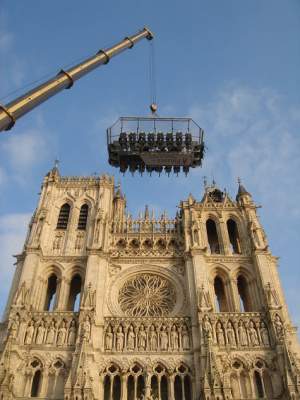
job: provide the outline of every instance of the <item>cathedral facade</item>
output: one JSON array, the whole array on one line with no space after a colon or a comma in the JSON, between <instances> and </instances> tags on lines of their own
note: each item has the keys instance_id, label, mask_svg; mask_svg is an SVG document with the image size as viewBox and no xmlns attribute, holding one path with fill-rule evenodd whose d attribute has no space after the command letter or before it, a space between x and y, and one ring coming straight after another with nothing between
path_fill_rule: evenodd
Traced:
<instances>
[{"instance_id":1,"label":"cathedral facade","mask_svg":"<svg viewBox=\"0 0 300 400\"><path fill-rule=\"evenodd\" d=\"M251 195L240 183L235 201L214 185L206 186L201 200L196 200L190 195L187 200L181 202L175 218L164 215L157 217L147 209L136 218L126 213L126 200L119 187L115 188L113 178L105 175L98 177L62 177L56 167L44 179L38 205L31 220L23 251L17 258L15 273L0 331L0 400L31 398L77 400L167 400L300 399L300 371L297 335L289 316L277 270L277 259L271 253Z\"/></svg>"}]
</instances>

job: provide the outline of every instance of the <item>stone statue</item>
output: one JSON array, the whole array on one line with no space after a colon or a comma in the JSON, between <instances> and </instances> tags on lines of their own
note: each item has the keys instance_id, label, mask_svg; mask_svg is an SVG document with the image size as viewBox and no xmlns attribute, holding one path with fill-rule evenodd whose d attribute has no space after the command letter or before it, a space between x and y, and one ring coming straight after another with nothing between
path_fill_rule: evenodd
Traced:
<instances>
[{"instance_id":1,"label":"stone statue","mask_svg":"<svg viewBox=\"0 0 300 400\"><path fill-rule=\"evenodd\" d=\"M86 318L83 324L83 332L82 336L84 340L89 341L90 339L91 329L91 325L90 320L88 316L86 316Z\"/></svg>"},{"instance_id":2,"label":"stone statue","mask_svg":"<svg viewBox=\"0 0 300 400\"><path fill-rule=\"evenodd\" d=\"M205 315L203 319L203 323L202 327L203 331L203 336L206 341L208 341L212 339L212 326L210 321L208 315Z\"/></svg>"},{"instance_id":3,"label":"stone statue","mask_svg":"<svg viewBox=\"0 0 300 400\"><path fill-rule=\"evenodd\" d=\"M28 305L29 301L29 289L27 289L25 281L23 281L21 285L17 291L15 298L14 304L18 306L23 306Z\"/></svg>"},{"instance_id":4,"label":"stone statue","mask_svg":"<svg viewBox=\"0 0 300 400\"><path fill-rule=\"evenodd\" d=\"M261 321L260 326L260 333L262 341L265 346L270 346L270 341L269 337L268 330L264 321Z\"/></svg>"},{"instance_id":5,"label":"stone statue","mask_svg":"<svg viewBox=\"0 0 300 400\"><path fill-rule=\"evenodd\" d=\"M11 339L14 340L16 339L18 334L20 323L20 318L18 314L16 314L16 316L14 320L12 320L9 329L9 334Z\"/></svg>"},{"instance_id":6,"label":"stone statue","mask_svg":"<svg viewBox=\"0 0 300 400\"><path fill-rule=\"evenodd\" d=\"M138 334L138 349L141 350L146 350L147 338L147 334L143 325L141 325Z\"/></svg>"},{"instance_id":7,"label":"stone statue","mask_svg":"<svg viewBox=\"0 0 300 400\"><path fill-rule=\"evenodd\" d=\"M74 319L73 319L70 324L68 334L68 345L71 346L75 345L76 339L76 324Z\"/></svg>"},{"instance_id":8,"label":"stone statue","mask_svg":"<svg viewBox=\"0 0 300 400\"><path fill-rule=\"evenodd\" d=\"M279 304L279 302L277 294L274 288L272 287L270 282L268 282L265 287L265 292L268 305L271 308L278 308Z\"/></svg>"},{"instance_id":9,"label":"stone statue","mask_svg":"<svg viewBox=\"0 0 300 400\"><path fill-rule=\"evenodd\" d=\"M197 301L198 311L204 311L209 310L211 309L211 305L208 292L205 292L204 285L202 285L201 288L198 288L197 293Z\"/></svg>"},{"instance_id":10,"label":"stone statue","mask_svg":"<svg viewBox=\"0 0 300 400\"><path fill-rule=\"evenodd\" d=\"M105 350L112 350L113 344L113 334L111 326L109 325L106 332L105 339Z\"/></svg>"},{"instance_id":11,"label":"stone statue","mask_svg":"<svg viewBox=\"0 0 300 400\"><path fill-rule=\"evenodd\" d=\"M34 334L34 324L33 320L31 320L28 325L27 329L26 330L24 344L26 345L30 345L32 342Z\"/></svg>"},{"instance_id":12,"label":"stone statue","mask_svg":"<svg viewBox=\"0 0 300 400\"><path fill-rule=\"evenodd\" d=\"M39 325L37 330L37 334L35 342L36 342L36 344L40 345L44 343L45 328L45 324L43 320L42 320Z\"/></svg>"},{"instance_id":13,"label":"stone statue","mask_svg":"<svg viewBox=\"0 0 300 400\"><path fill-rule=\"evenodd\" d=\"M259 341L257 332L253 321L250 321L249 326L249 336L250 344L253 346L259 346Z\"/></svg>"},{"instance_id":14,"label":"stone statue","mask_svg":"<svg viewBox=\"0 0 300 400\"><path fill-rule=\"evenodd\" d=\"M160 347L162 351L167 351L168 349L168 335L165 324L163 325L161 329L160 336Z\"/></svg>"},{"instance_id":15,"label":"stone statue","mask_svg":"<svg viewBox=\"0 0 300 400\"><path fill-rule=\"evenodd\" d=\"M121 324L118 328L116 335L116 350L118 351L122 351L124 347L124 335L123 330Z\"/></svg>"},{"instance_id":16,"label":"stone statue","mask_svg":"<svg viewBox=\"0 0 300 400\"><path fill-rule=\"evenodd\" d=\"M278 314L277 313L274 319L274 324L276 333L278 338L281 339L284 337L284 329L283 324Z\"/></svg>"},{"instance_id":17,"label":"stone statue","mask_svg":"<svg viewBox=\"0 0 300 400\"><path fill-rule=\"evenodd\" d=\"M56 329L55 324L56 323L52 320L48 328L46 339L46 344L52 345L54 342Z\"/></svg>"},{"instance_id":18,"label":"stone statue","mask_svg":"<svg viewBox=\"0 0 300 400\"><path fill-rule=\"evenodd\" d=\"M132 325L130 325L129 330L127 336L127 349L133 351L135 347L135 336L134 330Z\"/></svg>"},{"instance_id":19,"label":"stone statue","mask_svg":"<svg viewBox=\"0 0 300 400\"><path fill-rule=\"evenodd\" d=\"M84 292L82 303L82 306L87 308L91 308L95 307L95 291L92 290L92 285L90 281L87 287Z\"/></svg>"},{"instance_id":20,"label":"stone statue","mask_svg":"<svg viewBox=\"0 0 300 400\"><path fill-rule=\"evenodd\" d=\"M157 333L156 333L154 325L151 325L150 330L149 336L150 350L152 351L156 351L157 349Z\"/></svg>"},{"instance_id":21,"label":"stone statue","mask_svg":"<svg viewBox=\"0 0 300 400\"><path fill-rule=\"evenodd\" d=\"M182 330L182 346L183 350L189 350L190 348L190 342L189 333L186 325L183 325Z\"/></svg>"},{"instance_id":22,"label":"stone statue","mask_svg":"<svg viewBox=\"0 0 300 400\"><path fill-rule=\"evenodd\" d=\"M218 321L216 325L216 335L217 341L220 347L221 346L225 346L225 340L224 333L222 325L220 321Z\"/></svg>"},{"instance_id":23,"label":"stone statue","mask_svg":"<svg viewBox=\"0 0 300 400\"><path fill-rule=\"evenodd\" d=\"M239 342L241 346L247 346L248 344L248 342L246 330L242 321L239 321L238 326L238 334Z\"/></svg>"},{"instance_id":24,"label":"stone statue","mask_svg":"<svg viewBox=\"0 0 300 400\"><path fill-rule=\"evenodd\" d=\"M174 351L178 350L179 346L178 339L179 341L179 337L176 325L173 325L171 329L171 333L170 338L171 349Z\"/></svg>"},{"instance_id":25,"label":"stone statue","mask_svg":"<svg viewBox=\"0 0 300 400\"><path fill-rule=\"evenodd\" d=\"M227 343L232 347L236 347L236 343L235 332L231 321L229 321L227 325L226 331L227 335Z\"/></svg>"},{"instance_id":26,"label":"stone statue","mask_svg":"<svg viewBox=\"0 0 300 400\"><path fill-rule=\"evenodd\" d=\"M66 329L65 322L64 319L61 323L61 325L58 331L57 340L57 346L63 346L65 343L67 330Z\"/></svg>"}]
</instances>

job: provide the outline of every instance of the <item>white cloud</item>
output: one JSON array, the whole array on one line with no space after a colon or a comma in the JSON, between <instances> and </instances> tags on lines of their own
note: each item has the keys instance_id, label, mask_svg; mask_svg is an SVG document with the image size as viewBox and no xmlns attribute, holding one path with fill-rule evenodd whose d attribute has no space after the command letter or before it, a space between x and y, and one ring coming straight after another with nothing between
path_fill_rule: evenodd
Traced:
<instances>
[{"instance_id":1,"label":"white cloud","mask_svg":"<svg viewBox=\"0 0 300 400\"><path fill-rule=\"evenodd\" d=\"M46 132L36 129L17 134L7 136L0 145L0 149L1 159L5 158L10 166L13 176L19 183L26 181L34 166L43 161L47 156L49 152L49 144L46 138Z\"/></svg>"},{"instance_id":2,"label":"white cloud","mask_svg":"<svg viewBox=\"0 0 300 400\"><path fill-rule=\"evenodd\" d=\"M284 213L288 207L291 214L299 216L299 209L300 191L296 186L295 178L300 168L300 137L297 130L297 121L300 114L299 109L288 105L281 96L271 90L265 89L256 89L232 85L222 90L207 107L195 106L191 109L192 116L204 126L207 133L208 154L204 164L208 174L217 172L221 182L235 181L237 176L241 176L248 188L255 188L255 191L266 206L276 208L277 213Z\"/></svg>"},{"instance_id":3,"label":"white cloud","mask_svg":"<svg viewBox=\"0 0 300 400\"><path fill-rule=\"evenodd\" d=\"M1 278L0 293L0 309L4 309L4 302L8 297L9 290L14 271L15 269L13 265L15 262L13 255L19 254L22 250L28 225L31 215L28 213L21 213L17 214L8 214L0 216L0 252L1 256L0 261L0 274Z\"/></svg>"}]
</instances>

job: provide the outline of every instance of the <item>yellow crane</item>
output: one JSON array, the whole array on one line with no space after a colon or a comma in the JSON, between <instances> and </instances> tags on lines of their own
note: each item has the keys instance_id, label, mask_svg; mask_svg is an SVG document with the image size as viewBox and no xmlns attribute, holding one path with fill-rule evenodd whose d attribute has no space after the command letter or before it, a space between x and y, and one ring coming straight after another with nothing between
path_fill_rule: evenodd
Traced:
<instances>
[{"instance_id":1,"label":"yellow crane","mask_svg":"<svg viewBox=\"0 0 300 400\"><path fill-rule=\"evenodd\" d=\"M86 59L82 62L67 70L60 70L58 74L54 77L42 84L29 91L23 95L5 105L0 105L0 131L10 130L15 124L16 120L24 115L51 97L63 90L71 88L76 81L96 68L109 62L111 58L119 54L125 50L131 48L139 41L145 38L149 40L153 39L153 34L146 26L143 30L131 36L126 37L121 41L115 45L104 50L100 50L93 56Z\"/></svg>"}]
</instances>

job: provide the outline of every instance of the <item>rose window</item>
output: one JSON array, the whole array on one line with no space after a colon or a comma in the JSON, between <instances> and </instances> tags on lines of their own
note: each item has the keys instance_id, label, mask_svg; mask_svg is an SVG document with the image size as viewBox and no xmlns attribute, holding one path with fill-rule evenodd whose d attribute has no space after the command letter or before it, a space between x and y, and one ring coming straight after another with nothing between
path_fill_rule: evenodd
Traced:
<instances>
[{"instance_id":1,"label":"rose window","mask_svg":"<svg viewBox=\"0 0 300 400\"><path fill-rule=\"evenodd\" d=\"M176 293L173 284L166 279L160 276L152 274L140 274L126 281L119 292L118 299L122 311L128 316L164 316L169 314L173 309L176 302Z\"/></svg>"}]
</instances>

